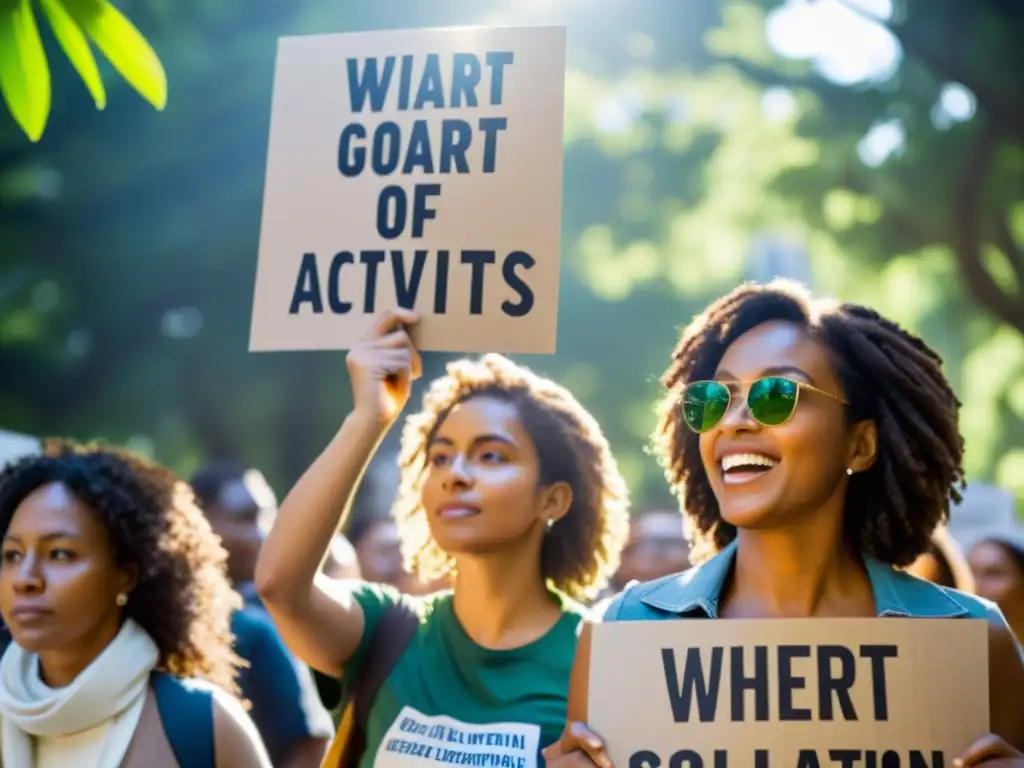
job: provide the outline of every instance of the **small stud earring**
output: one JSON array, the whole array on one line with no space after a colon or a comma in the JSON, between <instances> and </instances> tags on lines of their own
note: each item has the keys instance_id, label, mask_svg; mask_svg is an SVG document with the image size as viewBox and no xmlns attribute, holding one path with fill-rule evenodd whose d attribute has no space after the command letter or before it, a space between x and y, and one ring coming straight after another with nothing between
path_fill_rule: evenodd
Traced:
<instances>
[{"instance_id":1,"label":"small stud earring","mask_svg":"<svg viewBox=\"0 0 1024 768\"><path fill-rule=\"evenodd\" d=\"M123 607L128 603L128 599L127 595L123 593L119 593L116 598L116 603L118 607Z\"/></svg>"},{"instance_id":2,"label":"small stud earring","mask_svg":"<svg viewBox=\"0 0 1024 768\"><path fill-rule=\"evenodd\" d=\"M548 518L546 522L547 529L550 531L555 523L555 522L554 518Z\"/></svg>"},{"instance_id":3,"label":"small stud earring","mask_svg":"<svg viewBox=\"0 0 1024 768\"><path fill-rule=\"evenodd\" d=\"M854 472L852 468L848 468L847 467L846 472L848 476L852 476Z\"/></svg>"}]
</instances>

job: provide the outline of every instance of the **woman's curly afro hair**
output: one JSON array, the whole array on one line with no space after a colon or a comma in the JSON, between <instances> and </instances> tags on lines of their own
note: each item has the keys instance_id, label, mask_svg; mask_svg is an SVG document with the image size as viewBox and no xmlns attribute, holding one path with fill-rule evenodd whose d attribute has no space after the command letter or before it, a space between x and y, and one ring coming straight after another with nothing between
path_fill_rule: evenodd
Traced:
<instances>
[{"instance_id":1,"label":"woman's curly afro hair","mask_svg":"<svg viewBox=\"0 0 1024 768\"><path fill-rule=\"evenodd\" d=\"M874 420L878 431L877 458L872 468L851 478L845 505L845 536L854 547L894 566L907 566L928 549L933 530L948 517L949 502L959 503L964 482L963 443L958 424L959 402L942 371L942 359L924 341L865 306L812 298L804 287L785 279L765 284L744 284L715 302L686 327L661 382L666 389L654 438L654 450L681 502L695 540L697 558L714 553L734 539L737 530L723 521L699 454L699 437L686 427L681 411L682 392L687 382L712 378L727 348L741 335L768 321L786 321L798 324L830 351L848 406L850 421Z\"/></svg>"},{"instance_id":2,"label":"woman's curly afro hair","mask_svg":"<svg viewBox=\"0 0 1024 768\"><path fill-rule=\"evenodd\" d=\"M0 539L5 535L17 508L34 490L51 483L61 483L96 514L107 530L118 565L134 565L138 568L139 579L124 609L125 616L133 619L152 637L159 650L159 667L177 676L202 678L236 694L235 675L241 662L232 649L231 614L242 602L228 582L225 571L227 554L194 501L191 489L171 471L128 452L104 446L81 446L65 440L49 441L40 455L19 459L0 472Z\"/></svg>"},{"instance_id":3,"label":"woman's curly afro hair","mask_svg":"<svg viewBox=\"0 0 1024 768\"><path fill-rule=\"evenodd\" d=\"M573 499L567 514L546 534L541 555L542 576L549 585L576 600L590 597L602 588L618 567L620 553L628 535L628 490L598 423L567 389L499 355L489 354L478 360L463 359L447 365L447 375L433 381L425 394L422 411L409 417L403 431L399 462L401 479L394 511L409 569L427 583L454 570L454 560L440 549L431 536L419 494L426 470L428 445L450 411L461 402L484 395L514 404L538 454L542 485L565 481L572 489Z\"/></svg>"}]
</instances>

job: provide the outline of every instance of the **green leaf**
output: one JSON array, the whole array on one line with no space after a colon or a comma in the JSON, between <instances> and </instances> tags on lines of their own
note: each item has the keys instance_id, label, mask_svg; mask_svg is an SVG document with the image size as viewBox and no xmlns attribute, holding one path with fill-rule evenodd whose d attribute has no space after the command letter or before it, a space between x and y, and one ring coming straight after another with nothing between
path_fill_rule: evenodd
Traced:
<instances>
[{"instance_id":1,"label":"green leaf","mask_svg":"<svg viewBox=\"0 0 1024 768\"><path fill-rule=\"evenodd\" d=\"M51 88L50 73L30 0L16 0L12 8L0 14L0 89L15 120L32 142L38 141L44 132L51 106Z\"/></svg>"},{"instance_id":2,"label":"green leaf","mask_svg":"<svg viewBox=\"0 0 1024 768\"><path fill-rule=\"evenodd\" d=\"M55 36L70 61L86 86L98 109L103 110L106 105L106 92L93 53L83 32L59 0L39 0L42 8L48 19Z\"/></svg>"},{"instance_id":3,"label":"green leaf","mask_svg":"<svg viewBox=\"0 0 1024 768\"><path fill-rule=\"evenodd\" d=\"M72 18L89 36L123 78L145 99L159 111L165 107L167 98L167 80L162 64L150 45L134 25L116 8L105 0L64 0L64 6Z\"/></svg>"}]
</instances>

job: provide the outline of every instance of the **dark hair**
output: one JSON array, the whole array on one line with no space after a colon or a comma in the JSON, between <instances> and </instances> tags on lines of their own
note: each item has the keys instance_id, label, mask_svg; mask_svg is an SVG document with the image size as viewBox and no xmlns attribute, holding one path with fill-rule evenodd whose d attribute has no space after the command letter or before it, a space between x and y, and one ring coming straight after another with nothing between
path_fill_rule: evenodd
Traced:
<instances>
[{"instance_id":1,"label":"dark hair","mask_svg":"<svg viewBox=\"0 0 1024 768\"><path fill-rule=\"evenodd\" d=\"M83 446L62 440L46 442L42 455L26 457L7 466L0 474L0 538L5 536L17 508L34 490L51 483L61 483L94 512L107 531L118 566L136 565L140 577L124 608L125 616L134 619L151 637L159 649L159 667L177 676L202 678L235 694L236 669L242 662L232 649L231 614L241 606L241 599L232 589L224 572L227 555L196 503L191 489L171 471L131 453L104 446Z\"/></svg>"},{"instance_id":2,"label":"dark hair","mask_svg":"<svg viewBox=\"0 0 1024 768\"><path fill-rule=\"evenodd\" d=\"M361 541L378 525L382 523L390 522L391 518L385 514L357 512L351 516L343 532L348 541L354 547L358 547Z\"/></svg>"},{"instance_id":3,"label":"dark hair","mask_svg":"<svg viewBox=\"0 0 1024 768\"><path fill-rule=\"evenodd\" d=\"M1024 579L1024 546L1007 540L998 536L983 539L977 543L989 543L994 544L1002 548L1016 568L1021 578Z\"/></svg>"},{"instance_id":4,"label":"dark hair","mask_svg":"<svg viewBox=\"0 0 1024 768\"><path fill-rule=\"evenodd\" d=\"M218 503L220 493L228 485L243 480L247 469L235 460L219 460L208 464L202 467L193 474L189 481L199 505L203 510L208 510Z\"/></svg>"},{"instance_id":5,"label":"dark hair","mask_svg":"<svg viewBox=\"0 0 1024 768\"><path fill-rule=\"evenodd\" d=\"M447 375L433 381L424 397L422 412L408 418L403 432L399 464L401 479L394 512L409 570L427 584L451 571L455 563L432 539L420 498L420 488L427 466L427 450L432 438L454 406L471 398L490 396L513 404L537 451L542 484L567 482L574 496L569 511L545 536L541 557L542 577L558 590L573 598L589 597L603 587L618 566L622 546L628 536L628 490L597 421L578 402L567 389L499 355L490 354L478 360L462 359L447 365Z\"/></svg>"},{"instance_id":6,"label":"dark hair","mask_svg":"<svg viewBox=\"0 0 1024 768\"><path fill-rule=\"evenodd\" d=\"M682 391L687 382L712 378L727 348L741 335L768 321L786 321L798 324L830 351L848 406L849 421L874 420L878 431L877 458L871 468L851 478L845 503L845 536L854 547L891 565L906 566L927 549L933 529L946 519L950 501L959 503L964 482L963 441L958 425L959 402L942 371L942 359L924 341L869 308L859 305L812 298L805 287L785 279L762 285L748 282L716 301L684 330L662 382L667 391L660 408L660 420L654 436L654 449L691 522L698 558L723 547L737 535L734 527L723 521L699 453L699 437L687 428L681 414Z\"/></svg>"}]
</instances>

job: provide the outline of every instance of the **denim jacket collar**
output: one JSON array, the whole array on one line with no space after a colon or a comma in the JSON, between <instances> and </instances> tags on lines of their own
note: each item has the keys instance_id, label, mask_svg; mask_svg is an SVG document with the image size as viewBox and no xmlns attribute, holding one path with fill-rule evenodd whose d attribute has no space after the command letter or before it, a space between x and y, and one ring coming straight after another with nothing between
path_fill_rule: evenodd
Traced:
<instances>
[{"instance_id":1,"label":"denim jacket collar","mask_svg":"<svg viewBox=\"0 0 1024 768\"><path fill-rule=\"evenodd\" d=\"M955 593L897 570L865 554L863 558L871 584L878 617L891 617L959 618L969 614L969 609L954 597ZM683 614L701 611L709 618L717 618L721 594L735 558L738 543L734 540L711 559L681 574L657 582L640 598L642 602L653 608L674 613Z\"/></svg>"}]
</instances>

